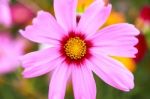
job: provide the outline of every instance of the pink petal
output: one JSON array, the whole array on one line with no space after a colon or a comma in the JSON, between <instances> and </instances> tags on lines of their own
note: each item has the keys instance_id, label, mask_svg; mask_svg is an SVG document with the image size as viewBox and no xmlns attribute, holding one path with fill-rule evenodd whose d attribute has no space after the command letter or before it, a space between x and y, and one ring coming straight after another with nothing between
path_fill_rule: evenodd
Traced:
<instances>
[{"instance_id":1,"label":"pink petal","mask_svg":"<svg viewBox=\"0 0 150 99\"><path fill-rule=\"evenodd\" d=\"M21 42L15 39L12 39L10 35L8 33L4 33L0 32L0 74L5 74L13 71L19 66L19 62L18 59L20 56L21 54L22 56L23 48L21 46L20 42L21 44Z\"/></svg>"},{"instance_id":2,"label":"pink petal","mask_svg":"<svg viewBox=\"0 0 150 99\"><path fill-rule=\"evenodd\" d=\"M64 99L65 95L66 85L71 73L71 69L66 63L62 63L61 65L56 68L52 75L52 76L49 88L49 99Z\"/></svg>"},{"instance_id":3,"label":"pink petal","mask_svg":"<svg viewBox=\"0 0 150 99\"><path fill-rule=\"evenodd\" d=\"M54 5L55 15L58 22L66 31L67 32L72 31L76 26L76 12L77 0L54 0Z\"/></svg>"},{"instance_id":4,"label":"pink petal","mask_svg":"<svg viewBox=\"0 0 150 99\"><path fill-rule=\"evenodd\" d=\"M23 73L23 74L25 78L30 78L38 76L45 74L49 72L53 69L59 64L63 61L62 58L59 58L60 56L57 48L50 48L43 50L29 53L29 54L24 55L21 59L23 66L25 69Z\"/></svg>"},{"instance_id":5,"label":"pink petal","mask_svg":"<svg viewBox=\"0 0 150 99\"><path fill-rule=\"evenodd\" d=\"M88 67L94 71L103 81L112 86L118 89L125 91L130 91L128 90L133 89L134 85L134 78L131 72L126 69L128 68L126 68L119 62L109 57L101 55L95 54L93 59L91 61L87 61L88 65L89 63Z\"/></svg>"},{"instance_id":6,"label":"pink petal","mask_svg":"<svg viewBox=\"0 0 150 99\"><path fill-rule=\"evenodd\" d=\"M90 38L92 41L93 43L94 41L94 46L91 50L92 52L97 53L106 53L104 54L114 56L131 57L135 57L135 55L138 51L137 50L134 46L138 43L138 39L134 37L139 34L139 32L133 25L125 23L121 23L123 24L118 24L109 26L99 31L97 34Z\"/></svg>"},{"instance_id":7,"label":"pink petal","mask_svg":"<svg viewBox=\"0 0 150 99\"><path fill-rule=\"evenodd\" d=\"M77 31L83 32L84 33L88 36L92 35L92 34L96 33L96 32L105 22L110 14L111 10L111 5L109 4L108 6L104 6L104 4L103 0L95 0L94 3L89 6L89 7L81 17L80 21L79 22Z\"/></svg>"},{"instance_id":8,"label":"pink petal","mask_svg":"<svg viewBox=\"0 0 150 99\"><path fill-rule=\"evenodd\" d=\"M9 5L9 0L0 0L0 25L1 23L7 26L10 26L12 22L12 18Z\"/></svg>"},{"instance_id":9,"label":"pink petal","mask_svg":"<svg viewBox=\"0 0 150 99\"><path fill-rule=\"evenodd\" d=\"M85 66L82 66L80 67L75 66L73 67L72 76L73 87L75 99L96 99L96 86L92 72L92 71Z\"/></svg>"},{"instance_id":10,"label":"pink petal","mask_svg":"<svg viewBox=\"0 0 150 99\"><path fill-rule=\"evenodd\" d=\"M4 74L15 71L18 66L19 68L18 55L17 57L16 55L14 59L11 58L12 56L6 56L2 59L0 59L0 64L1 62L0 67L0 74ZM13 56L13 57L14 57L15 56Z\"/></svg>"},{"instance_id":11,"label":"pink petal","mask_svg":"<svg viewBox=\"0 0 150 99\"><path fill-rule=\"evenodd\" d=\"M20 37L16 39L13 47L15 50L17 54L22 55L23 55L23 54L25 51L26 43L25 39L24 39L21 37Z\"/></svg>"},{"instance_id":12,"label":"pink petal","mask_svg":"<svg viewBox=\"0 0 150 99\"><path fill-rule=\"evenodd\" d=\"M60 39L64 36L65 32L64 31L59 25L52 15L47 12L41 11L39 11L37 16L33 21L33 25L31 25L27 27L26 28L23 32L23 30L20 30L20 33L26 38L31 40L32 41L40 43L45 43L52 44L50 43L54 44L58 44Z\"/></svg>"}]
</instances>

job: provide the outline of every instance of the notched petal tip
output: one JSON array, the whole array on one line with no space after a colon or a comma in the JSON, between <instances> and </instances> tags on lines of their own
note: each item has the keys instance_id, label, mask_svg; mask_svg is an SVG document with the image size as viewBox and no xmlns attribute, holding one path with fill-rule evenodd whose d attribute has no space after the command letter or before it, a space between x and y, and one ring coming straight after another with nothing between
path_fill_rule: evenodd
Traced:
<instances>
[{"instance_id":1,"label":"notched petal tip","mask_svg":"<svg viewBox=\"0 0 150 99\"><path fill-rule=\"evenodd\" d=\"M134 31L134 35L136 36L140 34L140 32L135 26L135 25L127 23L123 23L129 26L127 27L129 27L133 30L131 31Z\"/></svg>"},{"instance_id":2,"label":"notched petal tip","mask_svg":"<svg viewBox=\"0 0 150 99\"><path fill-rule=\"evenodd\" d=\"M46 15L50 14L45 11L41 10L37 12L37 16L33 19L32 23L34 24L38 23L38 19L39 20L41 16L45 15L46 13Z\"/></svg>"},{"instance_id":3,"label":"notched petal tip","mask_svg":"<svg viewBox=\"0 0 150 99\"><path fill-rule=\"evenodd\" d=\"M122 91L127 92L131 91L134 87L134 83L132 86L130 84L128 88L122 89Z\"/></svg>"},{"instance_id":4,"label":"notched petal tip","mask_svg":"<svg viewBox=\"0 0 150 99\"><path fill-rule=\"evenodd\" d=\"M31 77L27 74L26 75L25 69L22 73L23 78L33 78Z\"/></svg>"},{"instance_id":5,"label":"notched petal tip","mask_svg":"<svg viewBox=\"0 0 150 99\"><path fill-rule=\"evenodd\" d=\"M33 78L35 77L31 77L27 75L23 74L22 73L24 79L25 78Z\"/></svg>"},{"instance_id":6,"label":"notched petal tip","mask_svg":"<svg viewBox=\"0 0 150 99\"><path fill-rule=\"evenodd\" d=\"M135 55L136 54L138 53L138 49L136 48L134 48Z\"/></svg>"},{"instance_id":7,"label":"notched petal tip","mask_svg":"<svg viewBox=\"0 0 150 99\"><path fill-rule=\"evenodd\" d=\"M139 41L138 38L134 37L133 39L134 45L133 43L134 46L138 44Z\"/></svg>"},{"instance_id":8,"label":"notched petal tip","mask_svg":"<svg viewBox=\"0 0 150 99\"><path fill-rule=\"evenodd\" d=\"M30 27L31 28L34 23L35 24L37 22L38 16L42 14L43 13L45 12L42 10L40 11L38 11L37 15L34 19L33 17L32 24L30 25L29 25L23 29L19 30L19 33L24 34L25 31L26 33L27 29L28 31Z\"/></svg>"},{"instance_id":9,"label":"notched petal tip","mask_svg":"<svg viewBox=\"0 0 150 99\"><path fill-rule=\"evenodd\" d=\"M24 36L25 33L26 35L26 32L29 32L27 31L32 30L33 26L38 23L38 21L41 16L41 15L48 14L50 14L42 10L41 10L37 12L37 15L34 19L33 17L32 24L27 26L23 29L19 30L19 33Z\"/></svg>"},{"instance_id":10,"label":"notched petal tip","mask_svg":"<svg viewBox=\"0 0 150 99\"><path fill-rule=\"evenodd\" d=\"M19 30L19 32L23 37L27 38L27 34L26 36L27 32L33 27L30 25L28 26L24 29Z\"/></svg>"},{"instance_id":11,"label":"notched petal tip","mask_svg":"<svg viewBox=\"0 0 150 99\"><path fill-rule=\"evenodd\" d=\"M125 67L123 64L116 60L109 57L104 56L101 55L95 56L95 60L94 58L92 63L88 63L91 64L91 68L103 81L112 86L115 88L119 89L119 90L127 92L134 88L134 77L132 73L126 68ZM101 62L98 61L101 60ZM92 66L93 63L93 68Z\"/></svg>"},{"instance_id":12,"label":"notched petal tip","mask_svg":"<svg viewBox=\"0 0 150 99\"><path fill-rule=\"evenodd\" d=\"M27 39L25 34L26 30L27 29L23 30L19 30L19 32L23 37Z\"/></svg>"},{"instance_id":13,"label":"notched petal tip","mask_svg":"<svg viewBox=\"0 0 150 99\"><path fill-rule=\"evenodd\" d=\"M134 29L136 34L134 35L136 36L140 34L140 31L134 26L136 25L132 25Z\"/></svg>"},{"instance_id":14,"label":"notched petal tip","mask_svg":"<svg viewBox=\"0 0 150 99\"><path fill-rule=\"evenodd\" d=\"M25 30L20 29L22 30L19 30L19 33L22 35L24 31Z\"/></svg>"}]
</instances>

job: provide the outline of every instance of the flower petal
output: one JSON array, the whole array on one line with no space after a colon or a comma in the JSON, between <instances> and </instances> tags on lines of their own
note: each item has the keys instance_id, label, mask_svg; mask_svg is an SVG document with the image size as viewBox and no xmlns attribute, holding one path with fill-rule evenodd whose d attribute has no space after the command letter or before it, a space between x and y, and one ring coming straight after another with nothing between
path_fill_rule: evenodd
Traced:
<instances>
[{"instance_id":1,"label":"flower petal","mask_svg":"<svg viewBox=\"0 0 150 99\"><path fill-rule=\"evenodd\" d=\"M54 4L55 16L58 22L66 31L67 32L69 32L73 30L76 26L76 12L77 0L54 0Z\"/></svg>"},{"instance_id":2,"label":"flower petal","mask_svg":"<svg viewBox=\"0 0 150 99\"><path fill-rule=\"evenodd\" d=\"M91 61L87 61L88 65L89 63L88 67L94 71L103 81L112 86L123 91L130 91L128 90L133 89L134 85L134 77L131 72L127 70L127 68L123 66L124 65L119 62L109 57L101 55L95 54L93 59Z\"/></svg>"},{"instance_id":3,"label":"flower petal","mask_svg":"<svg viewBox=\"0 0 150 99\"><path fill-rule=\"evenodd\" d=\"M56 68L52 75L52 76L49 88L49 99L64 99L65 95L66 85L71 73L71 69L66 63L62 63L61 65Z\"/></svg>"},{"instance_id":4,"label":"flower petal","mask_svg":"<svg viewBox=\"0 0 150 99\"><path fill-rule=\"evenodd\" d=\"M106 6L104 6L104 4L103 0L94 0L96 1L92 4L90 6L81 17L80 21L79 22L77 31L84 33L88 36L92 35L92 34L96 33L96 32L105 22L110 14L111 10L111 5L109 4Z\"/></svg>"},{"instance_id":5,"label":"flower petal","mask_svg":"<svg viewBox=\"0 0 150 99\"><path fill-rule=\"evenodd\" d=\"M11 57L12 57L12 56L5 56L5 57L0 59L0 62L1 64L0 64L0 76L1 74L6 74L7 73L15 71L17 67L19 67L20 64L19 64L19 62L18 62L18 56L15 56L15 58L12 59ZM14 57L14 56L13 56ZM9 61L9 62L8 62Z\"/></svg>"},{"instance_id":6,"label":"flower petal","mask_svg":"<svg viewBox=\"0 0 150 99\"><path fill-rule=\"evenodd\" d=\"M9 0L0 0L0 23L1 23L7 26L10 26L12 22L12 18L10 9L9 4Z\"/></svg>"},{"instance_id":7,"label":"flower petal","mask_svg":"<svg viewBox=\"0 0 150 99\"><path fill-rule=\"evenodd\" d=\"M96 97L96 86L95 81L93 76L92 71L85 66L81 66L81 67L74 66L72 73L73 88L74 92L75 99L95 99Z\"/></svg>"},{"instance_id":8,"label":"flower petal","mask_svg":"<svg viewBox=\"0 0 150 99\"><path fill-rule=\"evenodd\" d=\"M93 51L91 52L98 53L105 53L107 55L114 56L131 57L135 57L135 55L138 51L137 50L134 46L138 43L138 39L134 37L139 34L139 32L133 25L125 23L121 23L123 24L118 24L109 26L99 31L97 34L90 38L93 41L91 42L95 42L94 45L94 46L91 50Z\"/></svg>"},{"instance_id":9,"label":"flower petal","mask_svg":"<svg viewBox=\"0 0 150 99\"><path fill-rule=\"evenodd\" d=\"M20 30L20 33L26 38L32 41L40 43L54 44L58 44L60 39L62 38L65 33L64 31L59 25L52 15L47 12L41 11L39 11L37 16L33 21L33 25L31 25L27 27L26 28L23 32L23 30Z\"/></svg>"},{"instance_id":10,"label":"flower petal","mask_svg":"<svg viewBox=\"0 0 150 99\"><path fill-rule=\"evenodd\" d=\"M49 72L53 69L59 64L63 61L62 58L61 59L57 48L49 48L44 50L28 53L30 54L28 54L24 55L21 59L23 66L26 69L23 72L24 77L26 78L30 78L38 76L45 74Z\"/></svg>"}]
</instances>

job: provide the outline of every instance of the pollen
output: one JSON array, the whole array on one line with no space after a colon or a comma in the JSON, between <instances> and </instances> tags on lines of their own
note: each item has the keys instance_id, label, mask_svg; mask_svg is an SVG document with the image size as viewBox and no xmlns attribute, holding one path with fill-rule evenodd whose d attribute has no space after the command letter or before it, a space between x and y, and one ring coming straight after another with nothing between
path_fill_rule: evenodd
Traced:
<instances>
[{"instance_id":1,"label":"pollen","mask_svg":"<svg viewBox=\"0 0 150 99\"><path fill-rule=\"evenodd\" d=\"M83 41L85 40L83 40L78 37L74 37L69 39L68 40L67 42L64 46L65 52L67 56L74 60L78 60L84 57L86 53L87 48L86 47L86 43Z\"/></svg>"}]
</instances>

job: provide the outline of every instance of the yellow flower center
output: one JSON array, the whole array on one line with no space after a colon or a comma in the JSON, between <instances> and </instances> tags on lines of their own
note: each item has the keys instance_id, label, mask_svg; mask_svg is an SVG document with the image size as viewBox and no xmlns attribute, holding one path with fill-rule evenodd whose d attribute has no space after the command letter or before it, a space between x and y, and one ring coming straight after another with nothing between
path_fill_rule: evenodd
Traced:
<instances>
[{"instance_id":1,"label":"yellow flower center","mask_svg":"<svg viewBox=\"0 0 150 99\"><path fill-rule=\"evenodd\" d=\"M86 49L86 44L83 40L78 37L72 37L74 38L70 38L67 42L64 47L66 54L66 55L72 59L77 60L82 58L82 56L83 58L86 53L86 51L87 47Z\"/></svg>"}]
</instances>

